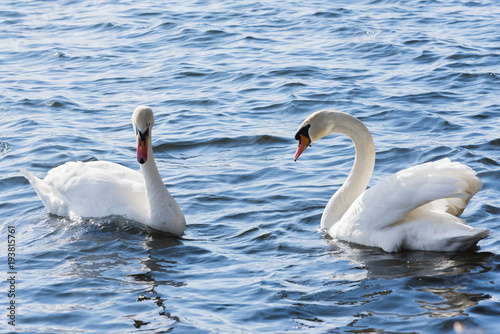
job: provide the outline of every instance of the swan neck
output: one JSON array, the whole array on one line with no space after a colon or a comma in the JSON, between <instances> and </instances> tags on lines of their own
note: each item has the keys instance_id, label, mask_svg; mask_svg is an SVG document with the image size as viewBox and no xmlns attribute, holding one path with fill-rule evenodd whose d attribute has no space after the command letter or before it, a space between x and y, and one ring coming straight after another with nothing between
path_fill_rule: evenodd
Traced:
<instances>
[{"instance_id":1,"label":"swan neck","mask_svg":"<svg viewBox=\"0 0 500 334\"><path fill-rule=\"evenodd\" d=\"M321 222L321 227L328 229L336 223L341 220L345 213L359 196L366 190L373 172L375 163L375 151L373 139L367 127L358 119L347 114L338 115L340 119L335 121L336 126L334 132L346 135L353 141L355 152L355 156L353 166L346 180L342 186L332 197L325 208Z\"/></svg>"},{"instance_id":2,"label":"swan neck","mask_svg":"<svg viewBox=\"0 0 500 334\"><path fill-rule=\"evenodd\" d=\"M158 169L154 158L153 151L150 138L149 140L148 145L148 152L147 154L148 158L146 162L140 166L144 178L148 203L148 213L150 220L155 220L154 214L158 211L154 208L160 207L166 203L171 197L167 189L164 184Z\"/></svg>"},{"instance_id":3,"label":"swan neck","mask_svg":"<svg viewBox=\"0 0 500 334\"><path fill-rule=\"evenodd\" d=\"M161 184L163 188L164 186L154 158L153 151L151 145L151 141L148 144L148 152L147 154L148 158L145 163L140 165L142 173L144 177L147 191L149 196L149 192L155 190L158 185Z\"/></svg>"},{"instance_id":4,"label":"swan neck","mask_svg":"<svg viewBox=\"0 0 500 334\"><path fill-rule=\"evenodd\" d=\"M178 235L182 234L186 225L183 213L179 206L167 189L158 170L154 157L150 139L148 145L147 161L141 165L141 171L144 177L148 206L148 214L150 226L157 229Z\"/></svg>"}]
</instances>

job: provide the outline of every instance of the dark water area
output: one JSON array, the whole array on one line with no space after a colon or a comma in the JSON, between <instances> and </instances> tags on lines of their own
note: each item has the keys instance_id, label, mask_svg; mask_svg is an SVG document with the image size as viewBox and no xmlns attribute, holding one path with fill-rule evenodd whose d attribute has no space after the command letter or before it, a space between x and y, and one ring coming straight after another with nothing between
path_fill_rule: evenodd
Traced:
<instances>
[{"instance_id":1,"label":"dark water area","mask_svg":"<svg viewBox=\"0 0 500 334\"><path fill-rule=\"evenodd\" d=\"M259 1L189 1L164 3L157 1L32 1L0 3L0 245L2 333L104 333L497 333L500 321L500 7L497 1ZM294 164L296 127L311 113L323 109L343 110L361 119L372 132L378 157L370 186L401 169L446 157L474 168L484 185L462 215L472 227L486 227L492 232L475 251L452 253L422 252L385 253L381 250L333 240L319 231L321 214L331 195L342 185L353 163L354 150L348 137L330 136L315 144ZM137 105L150 105L155 112L154 153L163 180L185 213L187 224L184 236L175 238L119 216L96 219L72 219L50 215L19 169L24 167L40 177L67 161L107 160L138 170L130 116ZM9 226L15 228L15 298L9 297L8 245ZM16 304L16 327L9 324L7 307L13 299Z\"/></svg>"}]
</instances>

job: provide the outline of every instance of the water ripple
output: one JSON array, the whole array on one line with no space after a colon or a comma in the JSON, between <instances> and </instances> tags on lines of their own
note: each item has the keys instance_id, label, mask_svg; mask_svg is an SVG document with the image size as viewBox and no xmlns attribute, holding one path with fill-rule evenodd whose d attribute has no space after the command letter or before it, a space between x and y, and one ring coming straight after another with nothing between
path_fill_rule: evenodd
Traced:
<instances>
[{"instance_id":1,"label":"water ripple","mask_svg":"<svg viewBox=\"0 0 500 334\"><path fill-rule=\"evenodd\" d=\"M74 1L2 3L0 63L2 134L0 141L2 229L15 224L19 243L19 272L25 284L19 284L19 328L25 333L83 331L232 333L279 332L347 332L450 333L457 328L472 332L495 333L497 325L499 264L498 216L500 212L499 112L499 10L492 2L412 0L403 4L385 0L326 2L172 2L167 5L151 2ZM293 136L302 119L317 109L341 109L362 119L374 136L377 158L372 184L403 168L445 157L470 165L483 181L483 190L474 197L465 213L468 223L493 231L476 252L449 254L418 252L387 254L377 249L335 241L318 232L320 216L330 196L344 181L352 165L354 152L351 142L342 136L330 136L313 145L302 161L292 162L296 144ZM187 215L188 227L180 239L118 217L73 220L49 215L18 169L27 168L39 176L67 161L109 160L138 170L130 115L139 104L150 104L155 111L153 147L162 178Z\"/></svg>"}]
</instances>

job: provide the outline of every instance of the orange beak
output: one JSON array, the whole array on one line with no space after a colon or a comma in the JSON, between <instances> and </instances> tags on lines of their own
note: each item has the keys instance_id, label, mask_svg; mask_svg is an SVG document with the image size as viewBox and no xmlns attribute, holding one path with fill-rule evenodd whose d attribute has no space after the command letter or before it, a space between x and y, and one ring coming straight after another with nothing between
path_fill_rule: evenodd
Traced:
<instances>
[{"instance_id":1,"label":"orange beak","mask_svg":"<svg viewBox=\"0 0 500 334\"><path fill-rule=\"evenodd\" d=\"M144 164L147 160L148 156L147 157L148 147L148 141L149 131L147 130L143 133L142 134L139 130L137 136L137 160L140 164Z\"/></svg>"},{"instance_id":2,"label":"orange beak","mask_svg":"<svg viewBox=\"0 0 500 334\"><path fill-rule=\"evenodd\" d=\"M296 161L299 157L305 150L308 146L312 146L310 144L310 140L305 136L304 135L300 135L300 138L298 143L298 147L294 157L294 161Z\"/></svg>"}]
</instances>

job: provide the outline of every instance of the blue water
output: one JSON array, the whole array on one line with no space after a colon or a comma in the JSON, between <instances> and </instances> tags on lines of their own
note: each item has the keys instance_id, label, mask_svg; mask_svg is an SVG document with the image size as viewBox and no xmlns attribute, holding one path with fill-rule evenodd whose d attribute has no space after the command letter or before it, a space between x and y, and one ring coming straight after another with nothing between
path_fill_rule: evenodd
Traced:
<instances>
[{"instance_id":1,"label":"blue water","mask_svg":"<svg viewBox=\"0 0 500 334\"><path fill-rule=\"evenodd\" d=\"M0 3L0 203L1 333L55 333L497 333L500 320L500 7L497 1L422 0L398 1L169 1L6 1ZM471 226L489 228L493 234L480 242L477 251L465 253L406 252L392 255L377 249L331 240L318 231L322 211L333 192L341 186L351 167L354 151L348 138L333 135L315 144L294 164L295 131L304 118L319 109L337 109L356 115L368 126L375 140L377 159L371 185L400 169L444 157L470 165L482 179L484 188L474 197L463 216ZM23 167L42 177L52 168L69 161L109 160L139 170L130 118L136 105L151 105L156 115L153 143L160 174L186 215L187 229L181 238L170 237L119 217L74 220L50 215L18 169ZM16 298L8 298L7 226L16 227ZM16 327L9 326L6 308L11 299L16 302Z\"/></svg>"}]
</instances>

